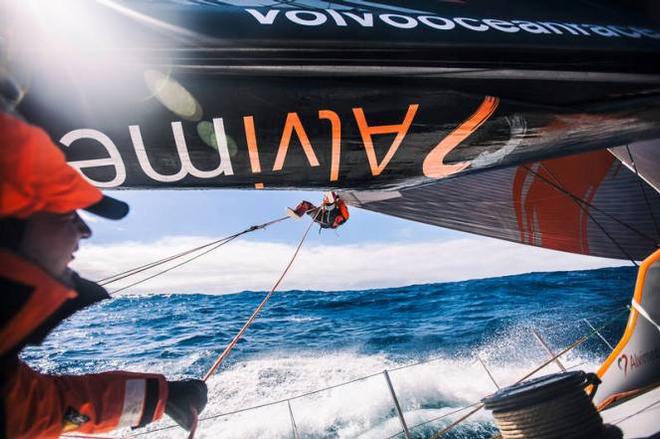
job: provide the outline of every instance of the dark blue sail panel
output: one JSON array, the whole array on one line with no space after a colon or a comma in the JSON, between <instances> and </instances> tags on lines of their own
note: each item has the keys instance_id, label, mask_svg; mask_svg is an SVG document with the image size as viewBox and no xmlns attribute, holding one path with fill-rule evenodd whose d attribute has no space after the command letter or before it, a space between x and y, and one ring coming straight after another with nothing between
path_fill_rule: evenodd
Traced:
<instances>
[{"instance_id":1,"label":"dark blue sail panel","mask_svg":"<svg viewBox=\"0 0 660 439\"><path fill-rule=\"evenodd\" d=\"M578 155L530 163L524 165L449 179L418 187L386 192L349 192L343 195L348 203L366 209L420 222L477 234L561 251L612 258L642 260L660 246L660 195L607 151L596 151ZM632 156L637 156L637 148L631 145Z\"/></svg>"}]
</instances>

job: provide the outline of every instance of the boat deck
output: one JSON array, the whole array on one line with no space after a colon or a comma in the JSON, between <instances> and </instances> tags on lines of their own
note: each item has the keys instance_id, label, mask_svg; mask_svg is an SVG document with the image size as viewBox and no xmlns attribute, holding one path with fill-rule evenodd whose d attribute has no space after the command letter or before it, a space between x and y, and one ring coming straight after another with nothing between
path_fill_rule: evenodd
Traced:
<instances>
[{"instance_id":1,"label":"boat deck","mask_svg":"<svg viewBox=\"0 0 660 439\"><path fill-rule=\"evenodd\" d=\"M601 412L604 422L609 424L613 424L617 426L623 431L625 439L645 439L656 438L660 439L660 387L657 388L623 403Z\"/></svg>"}]
</instances>

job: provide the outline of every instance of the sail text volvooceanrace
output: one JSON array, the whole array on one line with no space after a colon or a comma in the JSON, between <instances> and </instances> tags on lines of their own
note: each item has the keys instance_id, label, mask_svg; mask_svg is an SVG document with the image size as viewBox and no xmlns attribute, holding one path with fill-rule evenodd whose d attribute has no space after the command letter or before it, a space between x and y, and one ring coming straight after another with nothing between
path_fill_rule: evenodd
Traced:
<instances>
[{"instance_id":1,"label":"sail text volvooceanrace","mask_svg":"<svg viewBox=\"0 0 660 439\"><path fill-rule=\"evenodd\" d=\"M543 21L517 20L505 20L489 18L454 17L448 18L435 15L409 15L386 13L377 14L340 11L330 9L322 10L302 10L258 9L246 8L245 10L261 25L273 25L282 21L287 21L296 25L311 27L333 25L339 27L345 27L356 26L366 28L373 28L377 26L387 26L399 29L412 29L423 27L443 31L449 31L462 29L474 32L480 32L495 31L505 33L525 32L540 35L562 35L640 38L660 39L660 32L652 29L632 26L589 24Z\"/></svg>"}]
</instances>

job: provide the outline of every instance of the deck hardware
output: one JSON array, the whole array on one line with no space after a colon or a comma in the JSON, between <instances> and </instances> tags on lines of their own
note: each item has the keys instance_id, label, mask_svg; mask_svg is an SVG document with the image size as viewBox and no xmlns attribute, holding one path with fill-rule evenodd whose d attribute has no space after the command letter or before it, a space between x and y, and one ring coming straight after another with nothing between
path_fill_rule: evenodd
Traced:
<instances>
[{"instance_id":1,"label":"deck hardware","mask_svg":"<svg viewBox=\"0 0 660 439\"><path fill-rule=\"evenodd\" d=\"M299 435L298 432L297 427L293 413L290 400L287 400L288 409L290 417L292 427L293 439L299 439Z\"/></svg>"},{"instance_id":2,"label":"deck hardware","mask_svg":"<svg viewBox=\"0 0 660 439\"><path fill-rule=\"evenodd\" d=\"M398 400L396 395L392 384L387 370L383 370L383 374L385 378L393 400L396 410L402 426L404 435L406 439L412 439L406 423Z\"/></svg>"},{"instance_id":3,"label":"deck hardware","mask_svg":"<svg viewBox=\"0 0 660 439\"><path fill-rule=\"evenodd\" d=\"M566 369L560 361L558 355L557 357L554 353L540 335L535 329L531 329L534 335L544 348L549 355L553 358L554 358L554 361L558 366L562 372L566 372L567 370Z\"/></svg>"},{"instance_id":4,"label":"deck hardware","mask_svg":"<svg viewBox=\"0 0 660 439\"><path fill-rule=\"evenodd\" d=\"M493 383L499 391L500 387L496 381L485 363L478 353L477 356L477 358L483 367Z\"/></svg>"},{"instance_id":5,"label":"deck hardware","mask_svg":"<svg viewBox=\"0 0 660 439\"><path fill-rule=\"evenodd\" d=\"M610 349L613 352L614 348L589 321L585 318L583 320L591 329L595 331L595 333Z\"/></svg>"}]
</instances>

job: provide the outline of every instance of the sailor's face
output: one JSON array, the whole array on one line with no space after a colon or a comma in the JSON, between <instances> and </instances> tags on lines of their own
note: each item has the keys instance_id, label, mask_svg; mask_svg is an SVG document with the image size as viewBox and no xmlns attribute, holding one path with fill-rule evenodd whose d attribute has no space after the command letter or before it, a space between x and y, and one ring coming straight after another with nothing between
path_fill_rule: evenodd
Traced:
<instances>
[{"instance_id":1,"label":"sailor's face","mask_svg":"<svg viewBox=\"0 0 660 439\"><path fill-rule=\"evenodd\" d=\"M20 253L37 264L43 269L55 277L66 282L70 276L68 265L74 258L74 252L78 250L79 240L91 237L91 230L75 211L63 214L40 212L28 218L23 238L19 248Z\"/></svg>"}]
</instances>

